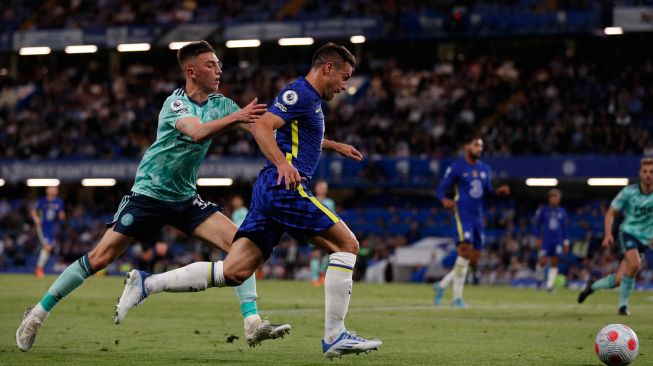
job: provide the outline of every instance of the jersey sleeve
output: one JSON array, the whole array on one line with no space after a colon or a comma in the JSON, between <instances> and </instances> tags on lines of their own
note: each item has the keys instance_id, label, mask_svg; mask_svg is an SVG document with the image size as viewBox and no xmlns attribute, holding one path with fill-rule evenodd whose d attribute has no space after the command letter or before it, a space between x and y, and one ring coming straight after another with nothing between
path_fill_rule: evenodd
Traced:
<instances>
[{"instance_id":1,"label":"jersey sleeve","mask_svg":"<svg viewBox=\"0 0 653 366\"><path fill-rule=\"evenodd\" d=\"M229 115L238 111L242 109L232 100L228 98L225 98L224 109L225 112L224 115L225 116Z\"/></svg>"},{"instance_id":2,"label":"jersey sleeve","mask_svg":"<svg viewBox=\"0 0 653 366\"><path fill-rule=\"evenodd\" d=\"M538 236L540 236L541 232L542 224L543 226L542 220L543 216L542 211L543 211L543 207L539 207L536 212L533 221L533 235Z\"/></svg>"},{"instance_id":3,"label":"jersey sleeve","mask_svg":"<svg viewBox=\"0 0 653 366\"><path fill-rule=\"evenodd\" d=\"M487 174L487 178L485 181L485 192L489 194L494 195L495 193L494 188L492 184L492 172L490 168L488 167L486 168Z\"/></svg>"},{"instance_id":4,"label":"jersey sleeve","mask_svg":"<svg viewBox=\"0 0 653 366\"><path fill-rule=\"evenodd\" d=\"M563 240L568 241L569 239L568 229L569 225L569 217L567 212L563 207L562 209L562 214L561 227L563 238Z\"/></svg>"},{"instance_id":5,"label":"jersey sleeve","mask_svg":"<svg viewBox=\"0 0 653 366\"><path fill-rule=\"evenodd\" d=\"M441 201L446 197L446 193L453 185L457 176L457 171L455 167L455 164L451 164L445 171L443 178L438 186L437 191L437 198Z\"/></svg>"},{"instance_id":6,"label":"jersey sleeve","mask_svg":"<svg viewBox=\"0 0 653 366\"><path fill-rule=\"evenodd\" d=\"M269 108L268 111L278 116L287 123L292 120L300 117L306 113L310 108L312 104L312 99L301 91L289 86L280 93L277 96L272 104Z\"/></svg>"},{"instance_id":7,"label":"jersey sleeve","mask_svg":"<svg viewBox=\"0 0 653 366\"><path fill-rule=\"evenodd\" d=\"M624 210L626 208L628 199L629 197L629 187L625 187L627 188L622 189L617 196L613 199L611 203L611 207L620 212Z\"/></svg>"},{"instance_id":8,"label":"jersey sleeve","mask_svg":"<svg viewBox=\"0 0 653 366\"><path fill-rule=\"evenodd\" d=\"M60 213L65 211L65 208L63 200L60 197L58 200L57 215L61 214Z\"/></svg>"},{"instance_id":9,"label":"jersey sleeve","mask_svg":"<svg viewBox=\"0 0 653 366\"><path fill-rule=\"evenodd\" d=\"M168 98L165 102L160 113L160 122L166 124L175 129L177 121L183 118L195 116L191 112L192 108L187 100L180 98Z\"/></svg>"}]
</instances>

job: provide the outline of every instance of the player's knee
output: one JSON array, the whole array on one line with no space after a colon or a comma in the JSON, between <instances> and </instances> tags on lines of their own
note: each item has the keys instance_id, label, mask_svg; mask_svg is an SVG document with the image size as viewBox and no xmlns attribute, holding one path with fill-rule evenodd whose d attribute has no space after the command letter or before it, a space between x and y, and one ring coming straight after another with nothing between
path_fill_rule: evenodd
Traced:
<instances>
[{"instance_id":1,"label":"player's knee","mask_svg":"<svg viewBox=\"0 0 653 366\"><path fill-rule=\"evenodd\" d=\"M628 264L626 267L625 272L626 275L630 277L634 277L637 273L639 268L639 265L632 264Z\"/></svg>"},{"instance_id":2,"label":"player's knee","mask_svg":"<svg viewBox=\"0 0 653 366\"><path fill-rule=\"evenodd\" d=\"M463 243L458 246L458 255L466 259L472 259L472 250L470 245L466 243Z\"/></svg>"},{"instance_id":3,"label":"player's knee","mask_svg":"<svg viewBox=\"0 0 653 366\"><path fill-rule=\"evenodd\" d=\"M101 270L105 268L112 262L112 258L104 253L100 253L93 251L88 254L89 263L92 269L96 272Z\"/></svg>"},{"instance_id":4,"label":"player's knee","mask_svg":"<svg viewBox=\"0 0 653 366\"><path fill-rule=\"evenodd\" d=\"M239 286L243 283L250 277L252 273L248 271L244 270L230 270L225 267L223 274L224 274L225 282L230 286Z\"/></svg>"},{"instance_id":5,"label":"player's knee","mask_svg":"<svg viewBox=\"0 0 653 366\"><path fill-rule=\"evenodd\" d=\"M341 247L341 251L351 253L357 255L358 255L359 247L359 242L353 235L346 240L343 243Z\"/></svg>"}]
</instances>

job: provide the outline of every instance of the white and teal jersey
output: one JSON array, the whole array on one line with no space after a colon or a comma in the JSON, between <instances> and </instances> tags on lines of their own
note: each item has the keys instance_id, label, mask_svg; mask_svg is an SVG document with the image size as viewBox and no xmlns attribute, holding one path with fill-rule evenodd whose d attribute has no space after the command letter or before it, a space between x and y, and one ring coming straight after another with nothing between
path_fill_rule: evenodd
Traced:
<instances>
[{"instance_id":1,"label":"white and teal jersey","mask_svg":"<svg viewBox=\"0 0 653 366\"><path fill-rule=\"evenodd\" d=\"M614 209L623 213L624 219L620 227L620 231L631 235L638 239L641 243L650 247L651 241L653 238L653 193L647 195L641 192L639 184L634 184L623 188L620 192L614 199L611 204Z\"/></svg>"},{"instance_id":2,"label":"white and teal jersey","mask_svg":"<svg viewBox=\"0 0 653 366\"><path fill-rule=\"evenodd\" d=\"M239 227L245 219L249 211L246 207L242 207L233 211L231 218L232 221Z\"/></svg>"},{"instance_id":3,"label":"white and teal jersey","mask_svg":"<svg viewBox=\"0 0 653 366\"><path fill-rule=\"evenodd\" d=\"M334 201L330 198L325 198L322 202L322 204L328 208L333 212L337 211L336 210L336 206Z\"/></svg>"},{"instance_id":4,"label":"white and teal jersey","mask_svg":"<svg viewBox=\"0 0 653 366\"><path fill-rule=\"evenodd\" d=\"M188 200L196 195L196 182L200 166L211 143L210 138L200 144L195 141L175 128L178 119L195 116L203 123L224 117L239 110L237 104L220 94L211 94L205 103L198 103L187 96L183 88L178 88L165 101L159 115L156 141L148 148L139 165L132 191L147 196L164 201L174 202Z\"/></svg>"}]
</instances>

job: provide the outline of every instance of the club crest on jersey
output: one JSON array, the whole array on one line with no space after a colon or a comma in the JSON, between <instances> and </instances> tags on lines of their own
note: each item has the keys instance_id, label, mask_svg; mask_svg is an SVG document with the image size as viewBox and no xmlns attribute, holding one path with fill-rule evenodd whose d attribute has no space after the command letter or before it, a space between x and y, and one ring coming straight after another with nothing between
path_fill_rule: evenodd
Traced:
<instances>
[{"instance_id":1,"label":"club crest on jersey","mask_svg":"<svg viewBox=\"0 0 653 366\"><path fill-rule=\"evenodd\" d=\"M298 99L298 93L293 90L287 90L282 94L281 98L284 104L289 105L293 105L297 103Z\"/></svg>"},{"instance_id":2,"label":"club crest on jersey","mask_svg":"<svg viewBox=\"0 0 653 366\"><path fill-rule=\"evenodd\" d=\"M178 112L186 109L184 104L182 100L178 99L175 99L171 104L171 110L175 112Z\"/></svg>"},{"instance_id":3,"label":"club crest on jersey","mask_svg":"<svg viewBox=\"0 0 653 366\"><path fill-rule=\"evenodd\" d=\"M481 179L486 179L487 176L486 172L482 171L481 170L480 175Z\"/></svg>"}]
</instances>

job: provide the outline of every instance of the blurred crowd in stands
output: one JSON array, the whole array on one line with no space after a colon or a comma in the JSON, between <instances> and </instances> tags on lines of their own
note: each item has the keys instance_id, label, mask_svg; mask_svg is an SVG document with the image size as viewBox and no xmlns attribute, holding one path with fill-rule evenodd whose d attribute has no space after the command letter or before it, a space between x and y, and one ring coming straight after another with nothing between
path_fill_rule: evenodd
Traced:
<instances>
[{"instance_id":1,"label":"blurred crowd in stands","mask_svg":"<svg viewBox=\"0 0 653 366\"><path fill-rule=\"evenodd\" d=\"M600 1L580 0L548 1L544 0L437 1L399 0L374 1L370 0L350 0L334 2L274 0L259 0L246 2L231 0L186 0L182 1L160 0L135 1L125 0L110 0L90 1L76 0L32 1L8 0L9 5L0 10L0 31L48 29L91 29L99 27L114 27L128 25L153 25L168 26L182 23L216 23L282 20L300 20L327 19L339 17L377 17L386 21L395 33L411 26L409 20L422 15L448 15L453 7L464 8L467 12L475 11L492 10L506 12L535 12L561 10L584 10L600 7ZM617 1L617 3L641 3L644 1Z\"/></svg>"},{"instance_id":2,"label":"blurred crowd in stands","mask_svg":"<svg viewBox=\"0 0 653 366\"><path fill-rule=\"evenodd\" d=\"M596 54L568 55L553 54L546 58L533 58L528 49L512 56L463 56L447 61L440 60L421 70L407 65L395 57L362 57L361 64L350 83L350 90L325 106L327 136L357 146L365 155L443 157L454 155L458 148L461 131L475 130L485 136L486 156L537 154L653 154L653 58L596 58ZM0 78L0 147L5 158L107 158L138 158L154 139L158 114L164 99L183 82L170 51L168 63L127 62L119 71L110 71L97 59L76 67L47 68L38 67L21 74L18 79ZM268 104L283 86L304 73L305 65L237 65L227 58L220 91L244 106L255 96ZM256 156L260 154L251 136L238 130L217 138L209 154L215 156Z\"/></svg>"},{"instance_id":3,"label":"blurred crowd in stands","mask_svg":"<svg viewBox=\"0 0 653 366\"><path fill-rule=\"evenodd\" d=\"M454 233L451 215L430 197L407 197L404 204L378 206L379 198L366 202L347 202L338 205L337 212L356 234L361 246L355 279L365 280L366 270L380 263L388 263L381 279L372 280L391 281L396 280L391 271L395 250L428 236L452 238ZM514 281L534 279L538 253L532 220L535 208L528 208L517 205L513 200L498 200L490 202L485 211L486 247L476 273L476 281L482 284L509 284ZM590 276L597 277L614 271L618 263L615 252L601 248L603 214L609 202L600 199L569 206L570 217L568 233L571 243L569 250L560 257L560 272L569 281L586 281ZM119 196L107 189L104 193L91 197L68 199L66 220L59 230L56 254L48 269L57 272L92 248L104 232L106 222L111 221ZM149 242L134 244L108 271L113 274L135 265L150 271L159 272L200 260L219 260L223 254L196 240L189 239L173 228L166 228ZM11 200L4 198L0 200L0 271L31 272L39 249L38 237L27 213L29 202L23 199ZM310 279L309 263L312 247L286 236L261 270L260 275L267 278ZM445 269L452 266L455 259L455 247L452 242L447 248L446 256L429 265L415 267L411 280L419 282L433 280L444 274ZM651 284L653 280L653 263L649 257L639 275L639 284ZM234 208L227 202L225 214L230 215Z\"/></svg>"},{"instance_id":4,"label":"blurred crowd in stands","mask_svg":"<svg viewBox=\"0 0 653 366\"><path fill-rule=\"evenodd\" d=\"M418 40L412 45L370 40L366 45L349 45L360 60L348 89L324 106L327 137L355 145L366 156L445 158L457 155L461 136L472 130L485 136L486 156L578 154L653 154L653 59L647 41L614 43L604 39L579 37L571 39L541 40L533 39L493 40L491 47L481 40ZM158 114L164 99L184 81L172 51L158 49L139 55L120 55L108 50L79 58L54 54L42 59L20 58L20 65L0 65L0 150L4 159L138 159L155 139ZM600 6L602 2L585 0L399 1L350 0L337 2L267 0L263 1L203 0L170 1L84 0L28 1L11 0L0 11L0 33L58 28L103 29L107 27L142 24L172 26L184 23L219 23L278 20L303 20L367 16L384 19L385 33L401 34L409 29L420 15L450 15L453 5L488 11L526 11L585 10ZM427 236L452 237L451 217L432 197L380 203L378 197L368 202L339 201L338 212L358 236L361 247L355 279L365 279L365 270L383 262L391 263L395 251ZM499 284L533 277L538 253L530 222L536 207L524 207L509 199L490 202L485 209L487 249L476 272L477 282ZM224 65L220 91L243 106L255 97L268 104L282 87L307 72L309 57L276 62L267 61L270 52L297 55L300 51L271 51L262 46L255 58L249 53L218 49ZM104 223L111 220L124 189L69 192L65 195L67 219L58 232L59 242L49 270L59 270L88 251L105 231ZM605 201L576 202L570 208L570 251L561 257L561 272L570 280L581 280L615 271L615 254L600 248ZM29 201L17 193L0 196L0 270L32 272L40 244L28 213ZM222 255L168 227L150 242L135 245L108 270L116 272L132 265L158 272L199 260L216 260ZM261 271L261 276L276 278L307 278L311 247L286 237ZM208 156L261 156L252 136L238 130L218 137L212 145ZM414 280L434 279L452 264L453 246L447 256L433 265L414 269ZM639 274L640 283L653 283L653 266L649 265ZM653 1L623 0L610 4L653 5ZM394 280L390 270L384 272L384 280Z\"/></svg>"}]
</instances>

